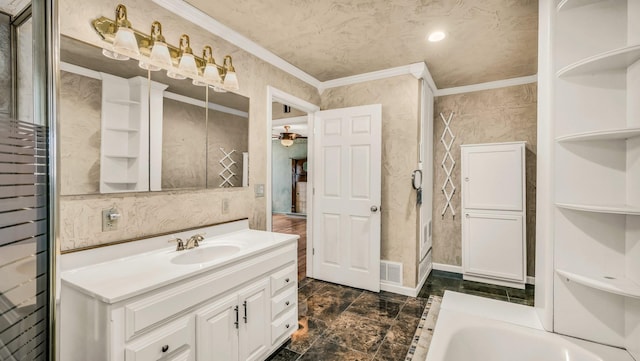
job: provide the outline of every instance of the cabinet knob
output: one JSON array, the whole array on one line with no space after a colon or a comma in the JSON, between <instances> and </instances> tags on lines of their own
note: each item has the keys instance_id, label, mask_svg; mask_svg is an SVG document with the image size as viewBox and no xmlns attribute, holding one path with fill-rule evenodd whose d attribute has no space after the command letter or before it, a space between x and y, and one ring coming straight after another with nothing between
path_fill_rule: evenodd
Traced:
<instances>
[{"instance_id":1,"label":"cabinet knob","mask_svg":"<svg viewBox=\"0 0 640 361\"><path fill-rule=\"evenodd\" d=\"M469 177L465 177L464 179L467 183L468 181L469 183L470 179Z\"/></svg>"},{"instance_id":2,"label":"cabinet knob","mask_svg":"<svg viewBox=\"0 0 640 361\"><path fill-rule=\"evenodd\" d=\"M288 302L287 300L285 303L286 306L289 306L290 304L289 300Z\"/></svg>"},{"instance_id":3,"label":"cabinet knob","mask_svg":"<svg viewBox=\"0 0 640 361\"><path fill-rule=\"evenodd\" d=\"M290 328L290 324L286 324L285 326L287 329Z\"/></svg>"},{"instance_id":4,"label":"cabinet knob","mask_svg":"<svg viewBox=\"0 0 640 361\"><path fill-rule=\"evenodd\" d=\"M163 348L161 349L163 353L167 352L169 349L169 345L165 345L161 347Z\"/></svg>"},{"instance_id":5,"label":"cabinet knob","mask_svg":"<svg viewBox=\"0 0 640 361\"><path fill-rule=\"evenodd\" d=\"M468 214L465 215L467 219L468 218L471 216Z\"/></svg>"},{"instance_id":6,"label":"cabinet knob","mask_svg":"<svg viewBox=\"0 0 640 361\"><path fill-rule=\"evenodd\" d=\"M291 282L290 281L290 278L286 278L285 281L287 283Z\"/></svg>"}]
</instances>

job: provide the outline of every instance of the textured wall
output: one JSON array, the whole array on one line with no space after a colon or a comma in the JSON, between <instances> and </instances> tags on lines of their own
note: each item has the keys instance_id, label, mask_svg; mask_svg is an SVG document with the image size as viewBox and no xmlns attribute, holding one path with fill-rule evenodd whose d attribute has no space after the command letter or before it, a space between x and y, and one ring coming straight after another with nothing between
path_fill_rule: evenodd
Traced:
<instances>
[{"instance_id":1,"label":"textured wall","mask_svg":"<svg viewBox=\"0 0 640 361\"><path fill-rule=\"evenodd\" d=\"M416 238L417 214L415 204L415 195L411 186L411 172L416 169L418 160L419 114L419 81L409 75L405 75L386 79L329 89L322 94L321 109L328 109L382 103L382 211L381 246L381 259L403 263L403 286L416 287L417 242Z\"/></svg>"},{"instance_id":2,"label":"textured wall","mask_svg":"<svg viewBox=\"0 0 640 361\"><path fill-rule=\"evenodd\" d=\"M0 13L0 116L11 117L12 99L12 85L11 62L11 49L9 16L2 13Z\"/></svg>"},{"instance_id":3,"label":"textured wall","mask_svg":"<svg viewBox=\"0 0 640 361\"><path fill-rule=\"evenodd\" d=\"M61 195L90 194L99 192L100 157L101 133L101 81L72 73L61 71L60 77L59 100L60 170L59 175L60 189Z\"/></svg>"},{"instance_id":4,"label":"textured wall","mask_svg":"<svg viewBox=\"0 0 640 361\"><path fill-rule=\"evenodd\" d=\"M209 140L208 147L209 157L208 159L207 188L219 188L223 180L219 173L224 169L219 162L224 155L219 148L223 148L227 153L234 149L236 151L230 156L236 163L231 168L236 175L230 179L235 187L242 186L243 168L243 162L242 153L248 151L248 119L238 116L213 110L209 110L209 119L208 126ZM228 160L224 163L228 164Z\"/></svg>"},{"instance_id":5,"label":"textured wall","mask_svg":"<svg viewBox=\"0 0 640 361\"><path fill-rule=\"evenodd\" d=\"M306 139L297 139L292 146L288 147L281 146L280 140L273 140L272 151L272 211L277 212L286 213L291 212L292 194L292 178L291 159L303 159L307 157L308 148Z\"/></svg>"},{"instance_id":6,"label":"textured wall","mask_svg":"<svg viewBox=\"0 0 640 361\"><path fill-rule=\"evenodd\" d=\"M109 242L229 220L242 217L249 217L251 228L264 229L266 224L265 198L254 198L253 187L246 188L198 190L151 193L134 193L114 195L95 195L60 197L60 238L62 251L82 246L101 244ZM206 43L212 45L217 59L226 54L233 56L233 62L236 69L240 85L239 94L251 98L249 128L250 184L266 183L266 177L266 106L266 87L270 85L315 104L321 103L316 89L215 36L208 33L196 25L180 18L149 0L123 0L129 11L128 17L134 28L145 30L150 26L151 18L163 23L163 34L170 43L175 43L182 33L190 34L194 52L199 52ZM117 3L98 0L83 1L81 6L74 0L61 0L59 4L60 10L60 30L63 34L91 44L105 45L91 26L91 20L101 16L112 16ZM119 222L119 230L110 232L101 232L100 211L115 205L124 215ZM220 214L221 203L224 198L229 199L229 214Z\"/></svg>"},{"instance_id":7,"label":"textured wall","mask_svg":"<svg viewBox=\"0 0 640 361\"><path fill-rule=\"evenodd\" d=\"M163 102L162 166L161 186L163 190L186 188L205 188L206 136L206 108L170 99L164 97Z\"/></svg>"},{"instance_id":8,"label":"textured wall","mask_svg":"<svg viewBox=\"0 0 640 361\"><path fill-rule=\"evenodd\" d=\"M535 256L535 218L537 115L537 88L536 84L518 86L439 97L435 101L434 130L435 162L434 177L433 262L454 265L461 265L461 251L460 144L489 143L515 141L526 141L527 215L527 274L534 276ZM456 138L452 148L452 154L456 162L453 174L453 181L457 189L452 202L457 214L454 220L448 210L444 220L440 215L445 202L441 187L445 180L445 174L440 164L444 154L444 148L439 139L445 127L438 113L442 112L447 118L451 111L456 112L450 126Z\"/></svg>"}]
</instances>

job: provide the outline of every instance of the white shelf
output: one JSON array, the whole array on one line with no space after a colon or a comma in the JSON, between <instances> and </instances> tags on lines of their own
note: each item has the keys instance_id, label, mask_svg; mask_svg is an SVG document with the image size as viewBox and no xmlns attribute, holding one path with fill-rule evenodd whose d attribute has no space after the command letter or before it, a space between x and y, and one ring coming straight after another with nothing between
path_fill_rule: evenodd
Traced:
<instances>
[{"instance_id":1,"label":"white shelf","mask_svg":"<svg viewBox=\"0 0 640 361\"><path fill-rule=\"evenodd\" d=\"M140 103L140 102L127 99L108 99L107 102L115 104L126 105L139 105Z\"/></svg>"},{"instance_id":2,"label":"white shelf","mask_svg":"<svg viewBox=\"0 0 640 361\"><path fill-rule=\"evenodd\" d=\"M128 132L132 133L139 132L139 129L131 128L124 128L112 127L108 127L104 129L111 131L124 132Z\"/></svg>"},{"instance_id":3,"label":"white shelf","mask_svg":"<svg viewBox=\"0 0 640 361\"><path fill-rule=\"evenodd\" d=\"M640 207L633 207L626 205L590 205L584 204L562 203L556 203L556 206L561 208L575 210L590 212L601 213L619 214L630 215L640 215Z\"/></svg>"},{"instance_id":4,"label":"white shelf","mask_svg":"<svg viewBox=\"0 0 640 361\"><path fill-rule=\"evenodd\" d=\"M624 140L636 137L640 137L640 127L636 128L631 128L613 129L598 131L594 131L572 134L555 138L557 142L562 142L589 141L610 140Z\"/></svg>"},{"instance_id":5,"label":"white shelf","mask_svg":"<svg viewBox=\"0 0 640 361\"><path fill-rule=\"evenodd\" d=\"M609 51L586 58L563 68L556 73L559 78L575 76L597 73L603 73L626 69L632 64L640 59L640 45L633 45Z\"/></svg>"},{"instance_id":6,"label":"white shelf","mask_svg":"<svg viewBox=\"0 0 640 361\"><path fill-rule=\"evenodd\" d=\"M584 275L575 273L560 269L556 269L557 274L569 280L583 285L592 288L611 293L627 297L640 299L640 286L629 279L623 278L613 278L603 275L598 276L588 275Z\"/></svg>"},{"instance_id":7,"label":"white shelf","mask_svg":"<svg viewBox=\"0 0 640 361\"><path fill-rule=\"evenodd\" d=\"M589 5L600 2L604 1L602 0L561 0L557 6L557 11L559 12L579 7Z\"/></svg>"},{"instance_id":8,"label":"white shelf","mask_svg":"<svg viewBox=\"0 0 640 361\"><path fill-rule=\"evenodd\" d=\"M138 158L138 155L117 154L106 154L103 156L110 158L121 158L134 159Z\"/></svg>"}]
</instances>

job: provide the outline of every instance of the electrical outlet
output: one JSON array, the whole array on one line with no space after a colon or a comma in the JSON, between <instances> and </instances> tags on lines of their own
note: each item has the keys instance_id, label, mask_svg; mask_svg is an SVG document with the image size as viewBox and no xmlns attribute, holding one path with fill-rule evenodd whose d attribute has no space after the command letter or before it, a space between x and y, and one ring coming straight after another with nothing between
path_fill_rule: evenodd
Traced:
<instances>
[{"instance_id":1,"label":"electrical outlet","mask_svg":"<svg viewBox=\"0 0 640 361\"><path fill-rule=\"evenodd\" d=\"M107 209L102 209L102 231L104 232L113 231L117 230L119 220L121 216L115 208L111 208Z\"/></svg>"},{"instance_id":2,"label":"electrical outlet","mask_svg":"<svg viewBox=\"0 0 640 361\"><path fill-rule=\"evenodd\" d=\"M255 198L264 197L265 190L264 189L264 184L256 184L255 187Z\"/></svg>"},{"instance_id":3,"label":"electrical outlet","mask_svg":"<svg viewBox=\"0 0 640 361\"><path fill-rule=\"evenodd\" d=\"M225 197L222 201L222 214L227 214L229 211L229 200L226 198Z\"/></svg>"}]
</instances>

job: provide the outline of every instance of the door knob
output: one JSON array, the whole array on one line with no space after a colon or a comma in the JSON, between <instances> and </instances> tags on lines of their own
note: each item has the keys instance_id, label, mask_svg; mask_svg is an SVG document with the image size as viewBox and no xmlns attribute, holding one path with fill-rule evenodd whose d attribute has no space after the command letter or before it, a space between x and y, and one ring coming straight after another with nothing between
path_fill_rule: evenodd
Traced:
<instances>
[{"instance_id":1,"label":"door knob","mask_svg":"<svg viewBox=\"0 0 640 361\"><path fill-rule=\"evenodd\" d=\"M375 206L371 206L370 211L374 213L378 211L378 207L374 205Z\"/></svg>"}]
</instances>

